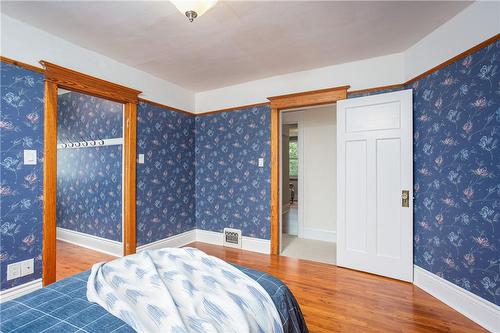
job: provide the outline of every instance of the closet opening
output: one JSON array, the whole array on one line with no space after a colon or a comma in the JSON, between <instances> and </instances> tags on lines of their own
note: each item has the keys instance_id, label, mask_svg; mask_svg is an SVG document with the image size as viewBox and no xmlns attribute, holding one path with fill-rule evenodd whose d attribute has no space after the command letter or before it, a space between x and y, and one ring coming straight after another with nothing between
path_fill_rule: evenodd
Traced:
<instances>
[{"instance_id":1,"label":"closet opening","mask_svg":"<svg viewBox=\"0 0 500 333\"><path fill-rule=\"evenodd\" d=\"M123 134L124 104L113 101L65 89L59 88L57 96L57 175L56 208L57 241L56 248L56 281L89 269L97 262L108 261L123 255L123 169L124 163Z\"/></svg>"},{"instance_id":2,"label":"closet opening","mask_svg":"<svg viewBox=\"0 0 500 333\"><path fill-rule=\"evenodd\" d=\"M70 276L80 270L87 270L93 263L136 252L136 129L138 96L141 92L41 60L45 73L44 128L44 176L43 199L44 206L42 266L43 270L42 279L44 287L65 276L61 273L65 269ZM76 260L81 260L87 256L86 261L76 271L69 264L74 264ZM58 266L58 253L61 258L66 254L66 265ZM101 222L107 222L106 226L101 226Z\"/></svg>"}]
</instances>

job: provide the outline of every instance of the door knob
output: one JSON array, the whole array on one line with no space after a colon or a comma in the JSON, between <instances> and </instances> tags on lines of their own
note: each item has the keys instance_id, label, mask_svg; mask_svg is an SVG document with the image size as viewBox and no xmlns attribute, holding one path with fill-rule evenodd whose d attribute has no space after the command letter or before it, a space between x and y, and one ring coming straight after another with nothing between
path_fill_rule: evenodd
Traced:
<instances>
[{"instance_id":1,"label":"door knob","mask_svg":"<svg viewBox=\"0 0 500 333\"><path fill-rule=\"evenodd\" d=\"M401 194L402 202L402 207L409 207L409 190L402 190L402 196Z\"/></svg>"}]
</instances>

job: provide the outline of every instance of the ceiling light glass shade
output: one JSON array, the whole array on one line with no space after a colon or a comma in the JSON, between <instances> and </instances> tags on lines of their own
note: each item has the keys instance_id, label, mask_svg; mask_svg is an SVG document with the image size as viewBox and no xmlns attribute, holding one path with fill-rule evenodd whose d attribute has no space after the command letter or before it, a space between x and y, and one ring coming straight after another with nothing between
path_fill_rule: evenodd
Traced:
<instances>
[{"instance_id":1,"label":"ceiling light glass shade","mask_svg":"<svg viewBox=\"0 0 500 333\"><path fill-rule=\"evenodd\" d=\"M217 0L170 0L180 12L188 17L192 23L193 19L202 15L212 7L216 4Z\"/></svg>"}]
</instances>

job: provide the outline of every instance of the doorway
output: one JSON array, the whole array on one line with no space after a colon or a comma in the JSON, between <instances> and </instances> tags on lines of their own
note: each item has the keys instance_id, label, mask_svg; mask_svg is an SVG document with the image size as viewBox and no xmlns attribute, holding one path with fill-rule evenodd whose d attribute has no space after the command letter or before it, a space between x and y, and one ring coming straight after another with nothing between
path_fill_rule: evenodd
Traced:
<instances>
[{"instance_id":1,"label":"doorway","mask_svg":"<svg viewBox=\"0 0 500 333\"><path fill-rule=\"evenodd\" d=\"M59 88L58 93L57 165L56 218L57 232L56 261L56 281L89 269L96 263L113 259L123 254L123 167L124 163L123 144L123 118L124 108L123 104L94 96Z\"/></svg>"},{"instance_id":2,"label":"doorway","mask_svg":"<svg viewBox=\"0 0 500 333\"><path fill-rule=\"evenodd\" d=\"M280 194L282 182L280 166L282 162L280 161L281 155L281 122L282 124L281 115L282 111L289 110L312 107L312 106L329 105L336 103L337 101L346 99L349 86L341 86L337 87L278 96L268 97L271 107L271 136L270 140L271 152L271 176L270 180L271 186L271 208L270 225L271 229L270 250L271 254L276 255L281 255L281 202L282 198Z\"/></svg>"},{"instance_id":3,"label":"doorway","mask_svg":"<svg viewBox=\"0 0 500 333\"><path fill-rule=\"evenodd\" d=\"M267 98L271 101L271 255L281 255L282 202L281 137L282 114L289 110L298 110L320 105L336 104L337 120L337 150L338 155L337 172L337 199L331 202L337 202L337 265L412 282L413 274L413 217L411 208L413 204L412 117L413 107L411 89L356 98L347 100L347 86L335 88L271 97ZM309 212L307 194L304 202L305 212ZM323 197L317 193L316 198Z\"/></svg>"},{"instance_id":4,"label":"doorway","mask_svg":"<svg viewBox=\"0 0 500 333\"><path fill-rule=\"evenodd\" d=\"M336 151L336 106L333 104L319 107L310 107L297 110L283 110L281 116L281 143L280 148L281 164L281 255L332 264L336 263Z\"/></svg>"},{"instance_id":5,"label":"doorway","mask_svg":"<svg viewBox=\"0 0 500 333\"><path fill-rule=\"evenodd\" d=\"M58 89L61 88L116 102L123 104L123 161L122 165L123 183L122 221L123 219L122 236L123 245L121 253L125 255L135 253L136 243L136 131L138 96L141 92L65 68L45 61L40 61L44 68L45 80L44 125L44 188L43 198L44 208L42 265L43 269L43 286L56 282L57 218L57 156L58 134L57 122L58 118Z\"/></svg>"}]
</instances>

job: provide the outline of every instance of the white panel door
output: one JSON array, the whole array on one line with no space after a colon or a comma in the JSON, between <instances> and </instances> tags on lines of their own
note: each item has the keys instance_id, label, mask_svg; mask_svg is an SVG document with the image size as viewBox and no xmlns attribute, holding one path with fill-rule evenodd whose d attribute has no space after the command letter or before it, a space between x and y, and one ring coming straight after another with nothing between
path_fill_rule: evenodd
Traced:
<instances>
[{"instance_id":1,"label":"white panel door","mask_svg":"<svg viewBox=\"0 0 500 333\"><path fill-rule=\"evenodd\" d=\"M407 281L413 281L413 231L412 120L412 90L405 90L396 92L344 100L337 102L337 148L338 152L337 183L338 196L337 201L337 263L341 266Z\"/></svg>"}]
</instances>

